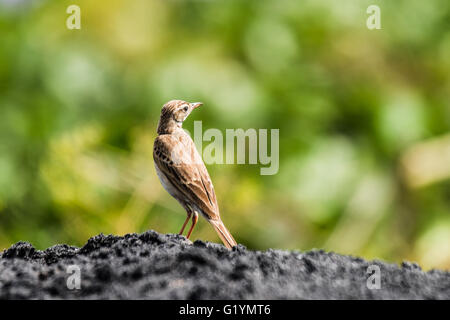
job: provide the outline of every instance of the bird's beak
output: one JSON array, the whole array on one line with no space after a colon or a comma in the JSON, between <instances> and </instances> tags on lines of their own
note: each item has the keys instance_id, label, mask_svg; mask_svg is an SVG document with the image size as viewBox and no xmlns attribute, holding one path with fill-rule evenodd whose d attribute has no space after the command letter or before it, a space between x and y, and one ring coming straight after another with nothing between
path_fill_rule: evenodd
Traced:
<instances>
[{"instance_id":1,"label":"bird's beak","mask_svg":"<svg viewBox=\"0 0 450 320\"><path fill-rule=\"evenodd\" d=\"M191 103L192 110L193 110L203 105L203 103L199 102L193 102L195 103Z\"/></svg>"}]
</instances>

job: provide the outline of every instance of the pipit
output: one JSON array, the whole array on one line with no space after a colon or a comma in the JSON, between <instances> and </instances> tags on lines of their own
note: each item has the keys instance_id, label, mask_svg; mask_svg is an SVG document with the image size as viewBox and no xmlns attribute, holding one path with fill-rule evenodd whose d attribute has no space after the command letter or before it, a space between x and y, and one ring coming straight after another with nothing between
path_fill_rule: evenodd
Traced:
<instances>
[{"instance_id":1,"label":"pipit","mask_svg":"<svg viewBox=\"0 0 450 320\"><path fill-rule=\"evenodd\" d=\"M187 118L192 111L202 105L202 103L190 103L180 100L171 100L163 106L157 130L158 135L154 142L153 157L158 178L166 191L177 200L186 211L187 217L179 233L182 234L190 218L192 218L192 224L187 234L188 239L198 220L199 213L211 224L227 248L231 248L236 245L236 242L221 220L217 201L213 185L208 172L191 138L182 128L183 121Z\"/></svg>"}]
</instances>

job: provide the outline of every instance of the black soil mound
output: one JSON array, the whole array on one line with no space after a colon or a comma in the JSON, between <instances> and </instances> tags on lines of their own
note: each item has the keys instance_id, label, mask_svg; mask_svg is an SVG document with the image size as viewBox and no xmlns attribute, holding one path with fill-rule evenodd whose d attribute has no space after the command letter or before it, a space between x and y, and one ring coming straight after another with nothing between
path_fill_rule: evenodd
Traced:
<instances>
[{"instance_id":1,"label":"black soil mound","mask_svg":"<svg viewBox=\"0 0 450 320\"><path fill-rule=\"evenodd\" d=\"M405 262L400 266L377 261L368 262L362 259L314 250L306 253L277 250L251 251L240 245L229 251L222 245L197 241L193 243L178 235L164 235L149 231L142 234L130 234L123 237L99 235L92 238L81 248L64 245L56 245L44 251L35 250L29 243L19 242L0 254L0 299L146 299L450 299L450 272L435 270L424 273L418 265ZM376 284L367 268L372 265L379 266L380 289L368 288ZM78 274L75 270L79 270L81 289L72 288L78 283L72 278Z\"/></svg>"}]
</instances>

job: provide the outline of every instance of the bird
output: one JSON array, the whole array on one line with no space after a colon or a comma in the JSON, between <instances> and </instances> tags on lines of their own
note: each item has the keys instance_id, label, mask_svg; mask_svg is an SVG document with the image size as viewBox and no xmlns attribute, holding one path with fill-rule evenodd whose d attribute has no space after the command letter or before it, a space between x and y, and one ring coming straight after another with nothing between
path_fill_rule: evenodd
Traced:
<instances>
[{"instance_id":1,"label":"bird","mask_svg":"<svg viewBox=\"0 0 450 320\"><path fill-rule=\"evenodd\" d=\"M153 152L154 163L157 175L162 185L167 192L180 203L187 213L187 217L179 233L181 236L188 222L192 218L192 223L187 235L188 240L197 222L199 215L203 216L212 226L226 247L230 249L237 245L233 237L220 218L219 208L212 181L206 167L191 138L181 126L192 111L204 104L200 102L191 103L181 100L170 100L162 108L157 128L157 136L154 141Z\"/></svg>"}]
</instances>

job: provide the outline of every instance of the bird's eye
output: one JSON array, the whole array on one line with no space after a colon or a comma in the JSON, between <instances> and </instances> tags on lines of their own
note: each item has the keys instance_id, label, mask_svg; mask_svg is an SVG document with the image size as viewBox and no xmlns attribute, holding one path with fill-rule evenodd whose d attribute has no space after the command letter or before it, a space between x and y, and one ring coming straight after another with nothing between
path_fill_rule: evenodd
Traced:
<instances>
[{"instance_id":1,"label":"bird's eye","mask_svg":"<svg viewBox=\"0 0 450 320\"><path fill-rule=\"evenodd\" d=\"M187 112L188 110L188 106L186 106L183 108L184 112Z\"/></svg>"}]
</instances>

